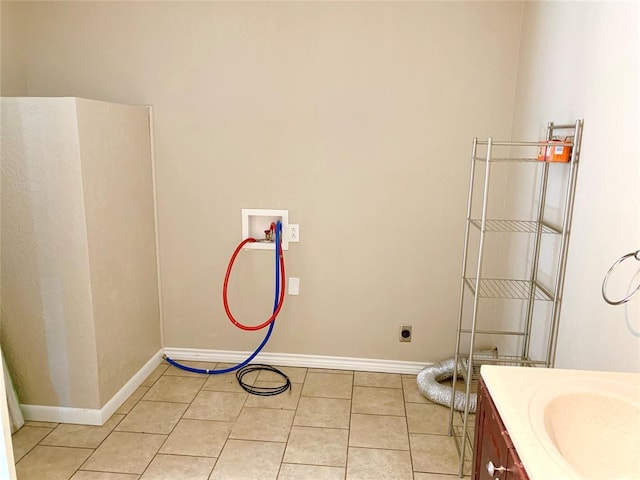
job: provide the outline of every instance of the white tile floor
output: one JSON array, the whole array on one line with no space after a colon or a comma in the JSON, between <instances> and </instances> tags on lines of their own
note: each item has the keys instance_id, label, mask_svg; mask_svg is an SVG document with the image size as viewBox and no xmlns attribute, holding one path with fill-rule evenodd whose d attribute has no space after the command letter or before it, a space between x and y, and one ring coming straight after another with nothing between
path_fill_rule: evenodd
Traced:
<instances>
[{"instance_id":1,"label":"white tile floor","mask_svg":"<svg viewBox=\"0 0 640 480\"><path fill-rule=\"evenodd\" d=\"M103 427L28 422L13 438L19 480L362 480L454 480L458 469L458 457L453 438L448 436L448 409L429 402L418 392L414 376L391 374L281 367L293 382L292 390L271 398L248 395L239 387L234 374L201 377L162 363ZM244 378L250 383L267 386L280 379L269 372L255 372ZM213 364L188 363L201 368L214 368Z\"/></svg>"}]
</instances>

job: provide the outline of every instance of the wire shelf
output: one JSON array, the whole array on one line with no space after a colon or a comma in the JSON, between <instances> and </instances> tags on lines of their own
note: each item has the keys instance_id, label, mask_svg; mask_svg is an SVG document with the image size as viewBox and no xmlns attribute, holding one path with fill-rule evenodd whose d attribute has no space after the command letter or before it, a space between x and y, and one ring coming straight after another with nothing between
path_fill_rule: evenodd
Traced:
<instances>
[{"instance_id":1,"label":"wire shelf","mask_svg":"<svg viewBox=\"0 0 640 480\"><path fill-rule=\"evenodd\" d=\"M491 157L489 161L493 163L494 162L509 163L538 163L543 164L544 162L536 158L530 157L524 157L520 158L514 157ZM486 162L486 156L474 156L473 159L480 162Z\"/></svg>"},{"instance_id":2,"label":"wire shelf","mask_svg":"<svg viewBox=\"0 0 640 480\"><path fill-rule=\"evenodd\" d=\"M494 357L482 356L474 357L473 374L473 381L477 381L479 377L480 366L484 364L515 366L545 366L547 361L541 360L534 360L517 356L501 355Z\"/></svg>"},{"instance_id":3,"label":"wire shelf","mask_svg":"<svg viewBox=\"0 0 640 480\"><path fill-rule=\"evenodd\" d=\"M541 233L548 234L561 234L561 231L547 224L540 223L536 221L512 220L485 220L485 231L492 232L538 233L538 228L541 228ZM482 223L482 219L471 219L469 222L479 230L481 230Z\"/></svg>"},{"instance_id":4,"label":"wire shelf","mask_svg":"<svg viewBox=\"0 0 640 480\"><path fill-rule=\"evenodd\" d=\"M525 332L516 330L512 331L508 330L492 330L476 329L474 334L494 335L517 336L525 336L526 334ZM460 330L460 333L464 333L469 334L473 332L473 330L468 328L464 328Z\"/></svg>"},{"instance_id":5,"label":"wire shelf","mask_svg":"<svg viewBox=\"0 0 640 480\"><path fill-rule=\"evenodd\" d=\"M478 293L480 298L492 298L528 300L533 289L534 300L549 301L553 300L551 295L538 285L534 285L531 281L523 280L499 279L481 279ZM477 280L473 278L464 278L465 283L475 296Z\"/></svg>"}]
</instances>

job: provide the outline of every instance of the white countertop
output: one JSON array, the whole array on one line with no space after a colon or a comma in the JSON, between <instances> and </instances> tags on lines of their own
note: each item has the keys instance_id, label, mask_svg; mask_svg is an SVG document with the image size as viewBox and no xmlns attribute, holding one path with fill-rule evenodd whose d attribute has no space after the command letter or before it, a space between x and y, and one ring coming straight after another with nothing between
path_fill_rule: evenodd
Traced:
<instances>
[{"instance_id":1,"label":"white countertop","mask_svg":"<svg viewBox=\"0 0 640 480\"><path fill-rule=\"evenodd\" d=\"M555 396L569 392L603 393L622 388L627 399L631 398L636 405L640 405L640 374L630 373L604 372L483 365L481 369L481 374L521 460L531 480L584 479L581 475L565 461L544 431L544 406ZM606 413L614 415L615 411Z\"/></svg>"}]
</instances>

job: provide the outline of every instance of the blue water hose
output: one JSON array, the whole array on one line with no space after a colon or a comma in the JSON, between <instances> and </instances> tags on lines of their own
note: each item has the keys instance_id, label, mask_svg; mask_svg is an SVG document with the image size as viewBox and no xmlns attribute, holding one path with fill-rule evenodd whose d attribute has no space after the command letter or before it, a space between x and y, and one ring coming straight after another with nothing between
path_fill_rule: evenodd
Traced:
<instances>
[{"instance_id":1,"label":"blue water hose","mask_svg":"<svg viewBox=\"0 0 640 480\"><path fill-rule=\"evenodd\" d=\"M172 365L183 370L194 373L212 375L229 373L241 369L252 361L260 352L268 342L274 328L275 322L275 318L269 325L268 331L260 344L252 354L244 361L234 366L223 369L200 369L181 364L164 355L164 359ZM277 309L281 283L279 263L281 252L280 238L282 234L282 222L278 220L276 224L275 235L275 291L273 312Z\"/></svg>"}]
</instances>

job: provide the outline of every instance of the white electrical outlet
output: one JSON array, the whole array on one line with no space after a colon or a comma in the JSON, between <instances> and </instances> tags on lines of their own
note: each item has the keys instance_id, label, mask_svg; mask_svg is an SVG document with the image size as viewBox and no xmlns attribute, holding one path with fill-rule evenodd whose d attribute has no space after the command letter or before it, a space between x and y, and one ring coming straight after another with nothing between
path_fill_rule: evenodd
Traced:
<instances>
[{"instance_id":1,"label":"white electrical outlet","mask_svg":"<svg viewBox=\"0 0 640 480\"><path fill-rule=\"evenodd\" d=\"M288 241L291 242L299 242L299 224L289 224L288 227Z\"/></svg>"},{"instance_id":2,"label":"white electrical outlet","mask_svg":"<svg viewBox=\"0 0 640 480\"><path fill-rule=\"evenodd\" d=\"M288 288L288 294L291 295L299 295L299 291L300 279L295 277L289 277Z\"/></svg>"}]
</instances>

